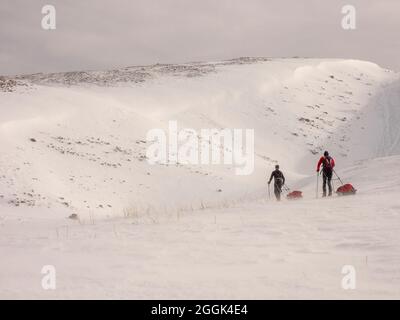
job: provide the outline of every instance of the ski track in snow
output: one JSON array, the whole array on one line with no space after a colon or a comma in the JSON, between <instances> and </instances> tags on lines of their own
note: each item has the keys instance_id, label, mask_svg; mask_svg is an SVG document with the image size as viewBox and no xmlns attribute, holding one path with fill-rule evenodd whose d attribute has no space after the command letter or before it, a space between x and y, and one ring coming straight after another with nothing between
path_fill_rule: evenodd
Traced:
<instances>
[{"instance_id":1,"label":"ski track in snow","mask_svg":"<svg viewBox=\"0 0 400 320\"><path fill-rule=\"evenodd\" d=\"M193 299L339 298L343 299L400 298L400 252L399 248L400 188L400 118L399 75L367 62L347 60L279 59L239 59L218 63L133 67L114 71L23 76L2 81L0 127L0 141L3 147L0 155L0 243L3 260L0 266L0 298L80 298ZM256 167L253 176L235 177L233 169L221 166L149 166L145 160L146 131L155 127L165 127L170 119L177 120L180 128L254 128L256 137ZM356 196L315 199L315 164L323 149L329 149L338 162L337 172L345 182L351 182L359 190ZM276 202L266 199L266 177L277 161L281 164L290 186L304 191L304 200ZM47 292L41 288L41 267L50 264L57 269L57 290ZM357 272L357 290L343 290L341 269L345 265L353 265ZM72 213L78 214L79 220L66 219Z\"/></svg>"}]
</instances>

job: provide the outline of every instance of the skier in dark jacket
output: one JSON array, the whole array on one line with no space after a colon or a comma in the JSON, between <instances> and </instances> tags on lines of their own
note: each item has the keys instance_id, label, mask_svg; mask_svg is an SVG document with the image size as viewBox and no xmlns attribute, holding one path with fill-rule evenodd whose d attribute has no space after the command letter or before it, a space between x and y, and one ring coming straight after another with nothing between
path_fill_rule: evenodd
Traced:
<instances>
[{"instance_id":1,"label":"skier in dark jacket","mask_svg":"<svg viewBox=\"0 0 400 320\"><path fill-rule=\"evenodd\" d=\"M268 184L269 186L271 182L274 177L274 193L276 197L277 201L280 201L282 189L282 187L285 183L285 178L283 174L279 169L279 165L277 165L276 164L275 169L271 174L270 178L268 182Z\"/></svg>"},{"instance_id":2,"label":"skier in dark jacket","mask_svg":"<svg viewBox=\"0 0 400 320\"><path fill-rule=\"evenodd\" d=\"M333 158L329 155L328 151L325 151L323 156L320 159L317 165L317 172L321 171L320 170L321 164L322 166L323 184L322 189L323 187L323 197L326 197L326 184L328 184L329 192L328 196L332 196L332 186L331 181L333 173L333 169L335 166L335 162Z\"/></svg>"}]
</instances>

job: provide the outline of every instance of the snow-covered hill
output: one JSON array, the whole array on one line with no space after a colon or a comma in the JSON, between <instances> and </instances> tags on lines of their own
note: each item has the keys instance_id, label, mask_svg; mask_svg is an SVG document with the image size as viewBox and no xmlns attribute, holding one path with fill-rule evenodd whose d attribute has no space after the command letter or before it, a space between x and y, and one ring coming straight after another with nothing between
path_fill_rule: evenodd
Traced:
<instances>
[{"instance_id":1,"label":"snow-covered hill","mask_svg":"<svg viewBox=\"0 0 400 320\"><path fill-rule=\"evenodd\" d=\"M107 71L42 74L0 78L0 243L3 259L0 265L0 298L243 298L400 298L399 216L400 165L400 75L371 63L355 60L242 58L223 62L144 66ZM177 121L179 129L255 129L255 167L252 175L236 176L234 165L149 165L145 153L150 144L145 135L153 128L167 129L170 120ZM351 182L358 190L356 196L315 199L315 167L320 154L327 149L336 158L336 170L344 182ZM287 184L304 192L303 200L276 202L267 198L266 179L277 162L287 176ZM41 285L41 267L53 264L57 271L57 290L45 291ZM357 290L344 290L341 286L344 265L352 265L357 273ZM75 212L79 219L66 219Z\"/></svg>"},{"instance_id":2,"label":"snow-covered hill","mask_svg":"<svg viewBox=\"0 0 400 320\"><path fill-rule=\"evenodd\" d=\"M336 157L339 168L350 165L356 160L377 156L396 154L400 151L398 121L400 112L396 105L399 100L399 76L372 63L350 60L281 59L259 59L244 58L224 62L135 67L103 72L80 72L19 76L12 79L3 78L4 92L0 92L1 109L0 122L0 193L3 202L24 206L54 207L65 206L82 215L86 213L100 215L121 216L126 208L132 207L161 212L215 206L225 206L235 201L265 197L265 179L277 161L286 173L289 185L313 173L316 160L326 148ZM153 128L166 128L170 120L177 120L179 129L190 128L197 130L205 128L249 128L255 130L255 172L248 176L236 176L232 166L190 166L186 165L164 166L150 166L146 160L146 133Z\"/></svg>"},{"instance_id":3,"label":"snow-covered hill","mask_svg":"<svg viewBox=\"0 0 400 320\"><path fill-rule=\"evenodd\" d=\"M116 219L94 219L80 223L66 219L62 221L49 209L2 208L0 223L0 241L3 259L0 265L0 298L83 299L93 298L110 299L334 299L400 299L400 259L399 240L400 218L400 156L394 156L360 162L344 173L359 189L357 196L280 202L264 200L222 209L208 209L177 214L166 220L161 216L142 221L139 216ZM41 269L45 264L56 267L57 290L43 290ZM345 265L354 266L356 273L356 290L344 290L341 285L343 277L342 270ZM65 215L65 210L58 214Z\"/></svg>"}]
</instances>

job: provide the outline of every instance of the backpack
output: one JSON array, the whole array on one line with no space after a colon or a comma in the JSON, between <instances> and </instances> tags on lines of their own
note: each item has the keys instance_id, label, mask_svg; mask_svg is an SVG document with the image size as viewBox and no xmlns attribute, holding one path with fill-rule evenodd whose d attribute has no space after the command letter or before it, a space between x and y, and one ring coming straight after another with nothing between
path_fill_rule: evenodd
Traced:
<instances>
[{"instance_id":1,"label":"backpack","mask_svg":"<svg viewBox=\"0 0 400 320\"><path fill-rule=\"evenodd\" d=\"M331 161L333 159L329 156L325 157L324 156L323 165L323 169L330 170L334 169L332 167Z\"/></svg>"}]
</instances>

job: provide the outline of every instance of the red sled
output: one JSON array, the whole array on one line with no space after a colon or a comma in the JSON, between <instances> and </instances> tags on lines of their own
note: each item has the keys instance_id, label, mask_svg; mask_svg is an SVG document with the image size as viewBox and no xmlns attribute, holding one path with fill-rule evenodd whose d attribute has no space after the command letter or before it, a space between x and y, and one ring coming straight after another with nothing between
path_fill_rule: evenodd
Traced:
<instances>
[{"instance_id":1,"label":"red sled","mask_svg":"<svg viewBox=\"0 0 400 320\"><path fill-rule=\"evenodd\" d=\"M353 195L355 194L357 190L350 184L344 184L337 189L336 193L341 196L342 195Z\"/></svg>"},{"instance_id":2,"label":"red sled","mask_svg":"<svg viewBox=\"0 0 400 320\"><path fill-rule=\"evenodd\" d=\"M289 200L293 200L302 198L302 192L300 191L293 191L288 194L287 195L287 199Z\"/></svg>"}]
</instances>

